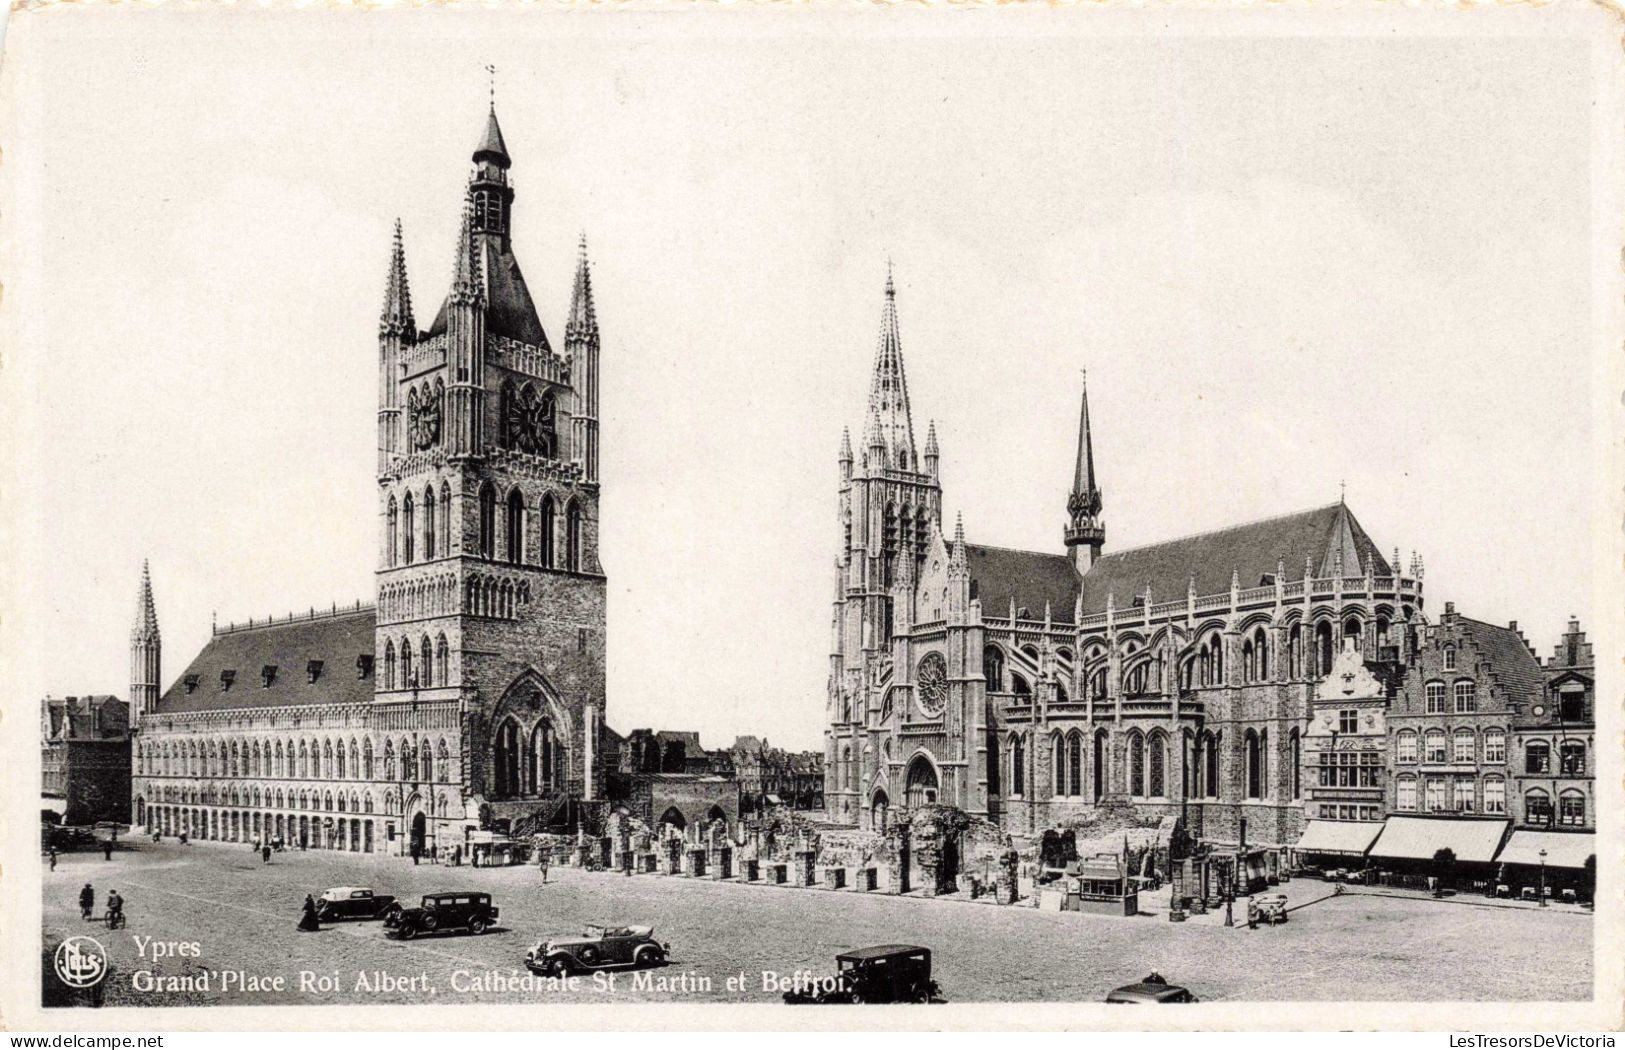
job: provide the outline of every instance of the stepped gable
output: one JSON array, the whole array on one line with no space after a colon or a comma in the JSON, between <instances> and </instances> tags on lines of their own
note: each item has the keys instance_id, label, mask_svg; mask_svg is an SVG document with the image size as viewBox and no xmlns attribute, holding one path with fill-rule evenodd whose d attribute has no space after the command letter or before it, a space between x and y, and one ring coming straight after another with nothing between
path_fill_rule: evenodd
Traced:
<instances>
[{"instance_id":1,"label":"stepped gable","mask_svg":"<svg viewBox=\"0 0 1625 1050\"><path fill-rule=\"evenodd\" d=\"M1301 580L1307 558L1318 578L1332 575L1341 555L1342 577L1363 576L1369 565L1373 576L1388 576L1393 572L1373 541L1342 502L1317 508L1103 555L1082 580L1083 604L1085 613L1103 612L1111 594L1118 609L1126 608L1150 586L1154 604L1183 599L1193 578L1199 596L1228 592L1233 572L1238 573L1243 589L1257 587L1283 563L1287 581Z\"/></svg>"},{"instance_id":2,"label":"stepped gable","mask_svg":"<svg viewBox=\"0 0 1625 1050\"><path fill-rule=\"evenodd\" d=\"M1507 692L1507 699L1531 701L1539 697L1544 689L1544 677L1540 665L1516 630L1487 623L1458 615L1455 621L1460 629L1479 649L1488 662L1491 675L1502 683Z\"/></svg>"},{"instance_id":3,"label":"stepped gable","mask_svg":"<svg viewBox=\"0 0 1625 1050\"><path fill-rule=\"evenodd\" d=\"M154 713L161 716L202 711L372 702L376 680L371 672L362 678L357 665L358 657L375 654L375 611L369 607L358 610L311 616L257 626L227 628L216 634L161 697ZM221 689L221 672L229 669L236 675L229 689ZM277 669L270 686L263 686L262 669L271 665ZM309 681L309 664L317 659L323 663L315 682ZM187 678L196 675L196 687L188 691Z\"/></svg>"},{"instance_id":4,"label":"stepped gable","mask_svg":"<svg viewBox=\"0 0 1625 1050\"><path fill-rule=\"evenodd\" d=\"M967 543L965 549L971 584L971 598L980 600L984 617L1006 616L1012 599L1019 610L1025 606L1027 619L1042 620L1047 601L1054 623L1072 623L1079 586L1079 575L1066 555L1015 550Z\"/></svg>"}]
</instances>

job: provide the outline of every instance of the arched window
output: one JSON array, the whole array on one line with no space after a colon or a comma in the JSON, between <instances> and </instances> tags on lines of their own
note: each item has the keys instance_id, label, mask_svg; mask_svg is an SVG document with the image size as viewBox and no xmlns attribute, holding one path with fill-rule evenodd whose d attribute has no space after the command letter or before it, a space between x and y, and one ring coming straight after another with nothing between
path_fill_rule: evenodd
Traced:
<instances>
[{"instance_id":1,"label":"arched window","mask_svg":"<svg viewBox=\"0 0 1625 1050\"><path fill-rule=\"evenodd\" d=\"M384 655L384 686L386 690L394 690L396 681L396 659L393 640L386 640Z\"/></svg>"},{"instance_id":2,"label":"arched window","mask_svg":"<svg viewBox=\"0 0 1625 1050\"><path fill-rule=\"evenodd\" d=\"M496 734L495 755L496 797L510 797L520 793L521 747L518 725L510 718L503 721Z\"/></svg>"},{"instance_id":3,"label":"arched window","mask_svg":"<svg viewBox=\"0 0 1625 1050\"><path fill-rule=\"evenodd\" d=\"M1259 627L1255 633L1253 641L1254 651L1253 682L1263 682L1268 680L1270 675L1269 666L1270 659L1268 634L1264 627Z\"/></svg>"},{"instance_id":4,"label":"arched window","mask_svg":"<svg viewBox=\"0 0 1625 1050\"><path fill-rule=\"evenodd\" d=\"M412 564L414 559L415 519L413 495L408 493L403 497L402 512L402 557L405 564Z\"/></svg>"},{"instance_id":5,"label":"arched window","mask_svg":"<svg viewBox=\"0 0 1625 1050\"><path fill-rule=\"evenodd\" d=\"M421 679L423 687L433 687L436 683L434 676L435 667L432 644L429 638L426 634L421 640L420 645Z\"/></svg>"},{"instance_id":6,"label":"arched window","mask_svg":"<svg viewBox=\"0 0 1625 1050\"><path fill-rule=\"evenodd\" d=\"M1292 799L1302 798L1301 785L1301 766L1302 760L1301 737L1300 730L1294 726L1289 733L1289 752L1290 770L1289 777Z\"/></svg>"},{"instance_id":7,"label":"arched window","mask_svg":"<svg viewBox=\"0 0 1625 1050\"><path fill-rule=\"evenodd\" d=\"M419 759L419 778L425 783L434 781L433 755L429 740L425 739L421 743L418 753Z\"/></svg>"},{"instance_id":8,"label":"arched window","mask_svg":"<svg viewBox=\"0 0 1625 1050\"><path fill-rule=\"evenodd\" d=\"M437 554L436 512L437 508L435 492L432 485L425 491L424 502L424 556L427 561L435 558Z\"/></svg>"},{"instance_id":9,"label":"arched window","mask_svg":"<svg viewBox=\"0 0 1625 1050\"><path fill-rule=\"evenodd\" d=\"M1454 732L1452 750L1452 761L1457 764L1467 764L1476 762L1476 737L1474 731L1468 728L1459 728Z\"/></svg>"},{"instance_id":10,"label":"arched window","mask_svg":"<svg viewBox=\"0 0 1625 1050\"><path fill-rule=\"evenodd\" d=\"M1583 793L1577 789L1566 789L1560 793L1558 801L1558 823L1563 826L1579 827L1586 825L1586 802Z\"/></svg>"},{"instance_id":11,"label":"arched window","mask_svg":"<svg viewBox=\"0 0 1625 1050\"><path fill-rule=\"evenodd\" d=\"M449 649L446 637L443 633L436 638L435 655L435 664L438 669L439 679L439 684L443 686L451 684L449 657Z\"/></svg>"},{"instance_id":12,"label":"arched window","mask_svg":"<svg viewBox=\"0 0 1625 1050\"><path fill-rule=\"evenodd\" d=\"M1500 729L1490 729L1484 733L1484 762L1499 764L1506 762L1506 740L1504 731Z\"/></svg>"},{"instance_id":13,"label":"arched window","mask_svg":"<svg viewBox=\"0 0 1625 1050\"><path fill-rule=\"evenodd\" d=\"M516 487L509 492L506 510L506 534L505 538L507 559L511 564L522 564L524 560L525 536L524 509L523 499L518 488Z\"/></svg>"},{"instance_id":14,"label":"arched window","mask_svg":"<svg viewBox=\"0 0 1625 1050\"><path fill-rule=\"evenodd\" d=\"M1343 628L1344 645L1352 644L1355 649L1361 648L1362 628L1361 621L1356 617L1350 617L1345 620Z\"/></svg>"},{"instance_id":15,"label":"arched window","mask_svg":"<svg viewBox=\"0 0 1625 1050\"><path fill-rule=\"evenodd\" d=\"M413 647L409 640L403 639L400 654L401 687L406 689L417 688L418 682L413 670Z\"/></svg>"},{"instance_id":16,"label":"arched window","mask_svg":"<svg viewBox=\"0 0 1625 1050\"><path fill-rule=\"evenodd\" d=\"M1316 626L1316 672L1318 676L1324 676L1330 674L1334 653L1332 625L1327 621L1323 621Z\"/></svg>"},{"instance_id":17,"label":"arched window","mask_svg":"<svg viewBox=\"0 0 1625 1050\"><path fill-rule=\"evenodd\" d=\"M1423 738L1424 762L1432 764L1438 764L1447 762L1446 733L1441 729L1430 729L1425 733Z\"/></svg>"},{"instance_id":18,"label":"arched window","mask_svg":"<svg viewBox=\"0 0 1625 1050\"><path fill-rule=\"evenodd\" d=\"M484 484L479 491L479 513L478 528L479 552L482 557L490 559L495 557L496 510L496 499L494 491L489 484Z\"/></svg>"},{"instance_id":19,"label":"arched window","mask_svg":"<svg viewBox=\"0 0 1625 1050\"><path fill-rule=\"evenodd\" d=\"M439 782L445 783L450 781L449 755L445 739L441 737L437 742L436 755L436 775L435 779Z\"/></svg>"},{"instance_id":20,"label":"arched window","mask_svg":"<svg viewBox=\"0 0 1625 1050\"><path fill-rule=\"evenodd\" d=\"M347 776L348 764L344 742L341 740L335 751L334 764L334 774L336 778L343 779Z\"/></svg>"},{"instance_id":21,"label":"arched window","mask_svg":"<svg viewBox=\"0 0 1625 1050\"><path fill-rule=\"evenodd\" d=\"M1166 744L1165 737L1159 733L1154 733L1148 739L1148 761L1149 773L1148 794L1152 797L1164 797L1166 793L1165 769L1166 757Z\"/></svg>"},{"instance_id":22,"label":"arched window","mask_svg":"<svg viewBox=\"0 0 1625 1050\"><path fill-rule=\"evenodd\" d=\"M1013 797L1023 797L1025 793L1026 775L1026 755L1024 738L1019 734L1012 736L1011 745L1011 793Z\"/></svg>"},{"instance_id":23,"label":"arched window","mask_svg":"<svg viewBox=\"0 0 1625 1050\"><path fill-rule=\"evenodd\" d=\"M1288 677L1296 678L1302 675L1302 661L1303 657L1302 642L1302 629L1300 624L1294 624L1289 632L1286 671Z\"/></svg>"},{"instance_id":24,"label":"arched window","mask_svg":"<svg viewBox=\"0 0 1625 1050\"><path fill-rule=\"evenodd\" d=\"M1525 823L1533 825L1548 826L1553 823L1553 813L1550 795L1544 789L1534 788L1527 791L1525 797Z\"/></svg>"},{"instance_id":25,"label":"arched window","mask_svg":"<svg viewBox=\"0 0 1625 1050\"><path fill-rule=\"evenodd\" d=\"M1551 753L1550 744L1545 741L1530 741L1525 747L1525 772L1532 774L1546 774L1550 772L1551 760Z\"/></svg>"},{"instance_id":26,"label":"arched window","mask_svg":"<svg viewBox=\"0 0 1625 1050\"><path fill-rule=\"evenodd\" d=\"M1244 741L1246 780L1246 798L1257 799L1262 797L1263 787L1263 757L1260 736L1250 729L1245 732Z\"/></svg>"},{"instance_id":27,"label":"arched window","mask_svg":"<svg viewBox=\"0 0 1625 1050\"><path fill-rule=\"evenodd\" d=\"M1141 736L1136 732L1130 734L1128 743L1129 753L1129 795L1136 797L1145 796L1145 765L1144 742Z\"/></svg>"},{"instance_id":28,"label":"arched window","mask_svg":"<svg viewBox=\"0 0 1625 1050\"><path fill-rule=\"evenodd\" d=\"M1464 679L1455 682L1453 689L1456 714L1476 712L1476 685L1472 680Z\"/></svg>"},{"instance_id":29,"label":"arched window","mask_svg":"<svg viewBox=\"0 0 1625 1050\"><path fill-rule=\"evenodd\" d=\"M1083 794L1083 738L1081 732L1074 729L1067 736L1067 758L1070 777L1070 794L1078 796Z\"/></svg>"},{"instance_id":30,"label":"arched window","mask_svg":"<svg viewBox=\"0 0 1625 1050\"><path fill-rule=\"evenodd\" d=\"M392 742L386 738L383 747L382 760L383 780L395 780L395 761L394 750Z\"/></svg>"},{"instance_id":31,"label":"arched window","mask_svg":"<svg viewBox=\"0 0 1625 1050\"><path fill-rule=\"evenodd\" d=\"M440 495L439 508L440 520L439 524L440 542L443 553L448 555L452 553L454 531L451 526L451 491L447 482L442 482Z\"/></svg>"},{"instance_id":32,"label":"arched window","mask_svg":"<svg viewBox=\"0 0 1625 1050\"><path fill-rule=\"evenodd\" d=\"M540 565L544 568L554 568L555 505L551 494L547 494L542 497L538 514L538 522L540 557Z\"/></svg>"},{"instance_id":33,"label":"arched window","mask_svg":"<svg viewBox=\"0 0 1625 1050\"><path fill-rule=\"evenodd\" d=\"M1488 776L1483 780L1484 810L1485 814L1504 814L1506 810L1505 778L1498 776Z\"/></svg>"},{"instance_id":34,"label":"arched window","mask_svg":"<svg viewBox=\"0 0 1625 1050\"><path fill-rule=\"evenodd\" d=\"M1031 692L1030 685L1024 677L1018 673L1011 671L1009 676L1011 681L1011 691L1018 696L1031 697Z\"/></svg>"},{"instance_id":35,"label":"arched window","mask_svg":"<svg viewBox=\"0 0 1625 1050\"><path fill-rule=\"evenodd\" d=\"M572 499L568 504L566 510L566 570L573 572L580 572L582 567L581 550L581 512L579 503Z\"/></svg>"},{"instance_id":36,"label":"arched window","mask_svg":"<svg viewBox=\"0 0 1625 1050\"><path fill-rule=\"evenodd\" d=\"M1058 733L1051 736L1053 795L1062 796L1066 795L1068 786L1066 774L1065 751L1065 738Z\"/></svg>"},{"instance_id":37,"label":"arched window","mask_svg":"<svg viewBox=\"0 0 1625 1050\"><path fill-rule=\"evenodd\" d=\"M305 741L300 739L298 749L298 776L301 778L308 778L309 774L309 757Z\"/></svg>"},{"instance_id":38,"label":"arched window","mask_svg":"<svg viewBox=\"0 0 1625 1050\"><path fill-rule=\"evenodd\" d=\"M398 509L395 499L392 495L388 500L387 513L387 561L390 566L398 565Z\"/></svg>"},{"instance_id":39,"label":"arched window","mask_svg":"<svg viewBox=\"0 0 1625 1050\"><path fill-rule=\"evenodd\" d=\"M374 778L373 761L373 751L371 739L367 738L363 741L362 750L362 778L370 781Z\"/></svg>"},{"instance_id":40,"label":"arched window","mask_svg":"<svg viewBox=\"0 0 1625 1050\"><path fill-rule=\"evenodd\" d=\"M1559 771L1562 776L1584 776L1586 771L1586 747L1583 741L1575 740L1565 740L1559 746Z\"/></svg>"},{"instance_id":41,"label":"arched window","mask_svg":"<svg viewBox=\"0 0 1625 1050\"><path fill-rule=\"evenodd\" d=\"M1219 753L1217 736L1210 732L1205 732L1203 741L1201 761L1204 781L1203 786L1204 797L1213 798L1218 797L1219 772Z\"/></svg>"},{"instance_id":42,"label":"arched window","mask_svg":"<svg viewBox=\"0 0 1625 1050\"><path fill-rule=\"evenodd\" d=\"M989 645L984 648L984 674L987 691L992 692L1001 692L1005 689L1003 683L1004 675L1004 659L1002 649L994 645Z\"/></svg>"}]
</instances>

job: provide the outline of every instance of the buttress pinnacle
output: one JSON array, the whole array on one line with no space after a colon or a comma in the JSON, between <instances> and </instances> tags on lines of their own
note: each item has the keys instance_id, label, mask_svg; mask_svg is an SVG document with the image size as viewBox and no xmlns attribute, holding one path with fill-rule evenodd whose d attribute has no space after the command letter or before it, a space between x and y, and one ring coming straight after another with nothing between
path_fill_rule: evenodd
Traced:
<instances>
[{"instance_id":1,"label":"buttress pinnacle","mask_svg":"<svg viewBox=\"0 0 1625 1050\"><path fill-rule=\"evenodd\" d=\"M395 222L391 257L386 284L386 295L380 319L380 334L411 334L415 328L404 254L401 223L398 217Z\"/></svg>"}]
</instances>

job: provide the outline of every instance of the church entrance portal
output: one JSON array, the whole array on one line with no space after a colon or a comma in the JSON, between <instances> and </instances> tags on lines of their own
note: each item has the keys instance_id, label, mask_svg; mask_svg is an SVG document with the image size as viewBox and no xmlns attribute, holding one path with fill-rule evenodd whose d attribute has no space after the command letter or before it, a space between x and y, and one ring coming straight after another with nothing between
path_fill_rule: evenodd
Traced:
<instances>
[{"instance_id":1,"label":"church entrance portal","mask_svg":"<svg viewBox=\"0 0 1625 1050\"><path fill-rule=\"evenodd\" d=\"M938 798L939 782L935 768L924 755L919 755L911 763L908 770L906 785L906 802L911 808L935 804Z\"/></svg>"},{"instance_id":2,"label":"church entrance portal","mask_svg":"<svg viewBox=\"0 0 1625 1050\"><path fill-rule=\"evenodd\" d=\"M409 854L419 856L426 852L426 818L424 813L420 810L413 816L410 827L409 844Z\"/></svg>"}]
</instances>

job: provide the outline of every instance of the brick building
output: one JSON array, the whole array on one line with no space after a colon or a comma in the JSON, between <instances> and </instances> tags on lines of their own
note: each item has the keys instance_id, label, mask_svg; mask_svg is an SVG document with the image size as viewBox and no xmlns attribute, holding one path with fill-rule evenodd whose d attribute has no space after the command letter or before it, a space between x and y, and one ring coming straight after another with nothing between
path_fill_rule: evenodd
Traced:
<instances>
[{"instance_id":1,"label":"brick building","mask_svg":"<svg viewBox=\"0 0 1625 1050\"><path fill-rule=\"evenodd\" d=\"M377 603L221 628L167 690L159 674L161 648L150 580L144 569L132 646L135 822L166 831L241 841L261 837L332 849L405 852L458 843L467 830L498 825L515 830L570 822L600 794L607 588L599 557L599 332L583 240L559 349L550 342L513 252L511 163L493 108L472 159L449 292L426 330L417 325L397 223L378 335Z\"/></svg>"},{"instance_id":2,"label":"brick building","mask_svg":"<svg viewBox=\"0 0 1625 1050\"><path fill-rule=\"evenodd\" d=\"M1510 814L1513 723L1539 700L1544 682L1542 667L1515 626L1494 626L1459 614L1448 602L1438 623L1422 627L1418 647L1388 710L1391 783L1388 804L1391 811L1503 816Z\"/></svg>"},{"instance_id":3,"label":"brick building","mask_svg":"<svg viewBox=\"0 0 1625 1050\"><path fill-rule=\"evenodd\" d=\"M41 706L42 812L54 813L63 825L88 825L105 821L123 823L129 820L131 792L131 748L128 704L112 695L45 697Z\"/></svg>"},{"instance_id":4,"label":"brick building","mask_svg":"<svg viewBox=\"0 0 1625 1050\"><path fill-rule=\"evenodd\" d=\"M1513 810L1518 824L1531 828L1594 829L1596 825L1595 792L1595 671L1593 649L1577 619L1572 619L1545 666L1543 686L1524 711L1513 720L1510 765L1513 783Z\"/></svg>"}]
</instances>

